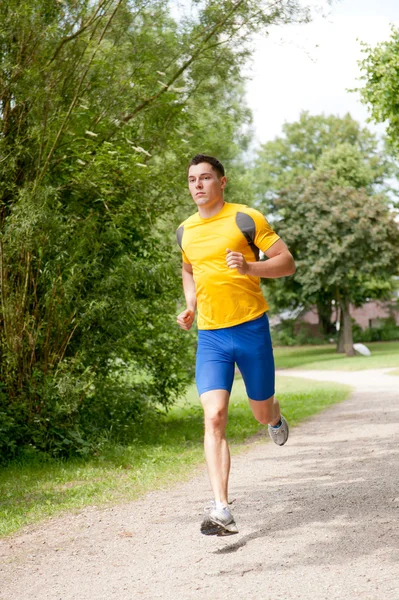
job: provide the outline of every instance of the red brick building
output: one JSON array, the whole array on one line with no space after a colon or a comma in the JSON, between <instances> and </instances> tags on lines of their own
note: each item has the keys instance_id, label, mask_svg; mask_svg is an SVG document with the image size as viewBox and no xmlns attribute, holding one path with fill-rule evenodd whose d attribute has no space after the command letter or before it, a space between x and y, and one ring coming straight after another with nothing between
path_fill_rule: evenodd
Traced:
<instances>
[{"instance_id":1,"label":"red brick building","mask_svg":"<svg viewBox=\"0 0 399 600\"><path fill-rule=\"evenodd\" d=\"M394 301L382 302L384 301L370 301L359 307L350 306L350 314L357 324L363 329L380 326L384 319L391 317L395 319L397 325L399 326L399 304ZM314 334L318 334L318 326L319 320L316 306L299 314L297 318L298 327L304 323L308 324L310 329ZM339 315L333 312L332 319L333 323L338 320Z\"/></svg>"}]
</instances>

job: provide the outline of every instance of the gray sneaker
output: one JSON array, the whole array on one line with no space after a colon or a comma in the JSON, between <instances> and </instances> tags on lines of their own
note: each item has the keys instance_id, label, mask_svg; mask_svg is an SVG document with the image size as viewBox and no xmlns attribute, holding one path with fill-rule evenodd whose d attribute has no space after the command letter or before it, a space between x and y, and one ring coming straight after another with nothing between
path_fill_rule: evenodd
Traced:
<instances>
[{"instance_id":1,"label":"gray sneaker","mask_svg":"<svg viewBox=\"0 0 399 600\"><path fill-rule=\"evenodd\" d=\"M212 535L223 536L232 535L238 533L238 529L230 510L228 507L216 508L213 501L211 507L204 518L200 530L203 535Z\"/></svg>"},{"instance_id":2,"label":"gray sneaker","mask_svg":"<svg viewBox=\"0 0 399 600\"><path fill-rule=\"evenodd\" d=\"M281 446L285 444L289 436L289 427L287 422L285 418L281 415L281 423L280 427L276 428L268 424L268 430L270 437L276 444Z\"/></svg>"}]
</instances>

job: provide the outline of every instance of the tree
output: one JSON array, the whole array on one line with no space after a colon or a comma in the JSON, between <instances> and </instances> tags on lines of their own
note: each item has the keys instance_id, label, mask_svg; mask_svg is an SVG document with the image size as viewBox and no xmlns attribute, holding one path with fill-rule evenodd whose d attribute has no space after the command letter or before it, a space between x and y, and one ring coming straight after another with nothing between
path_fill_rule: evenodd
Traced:
<instances>
[{"instance_id":1,"label":"tree","mask_svg":"<svg viewBox=\"0 0 399 600\"><path fill-rule=\"evenodd\" d=\"M262 145L257 154L254 169L254 176L257 193L257 201L265 208L273 208L273 199L278 195L279 191L295 181L297 177L305 177L311 174L317 167L319 160L323 152L346 142L360 151L369 164L374 173L374 182L377 184L382 182L390 172L389 160L379 152L377 138L367 128L363 128L348 113L343 117L332 115L311 115L303 110L298 121L291 123L285 123L282 128L283 135Z\"/></svg>"},{"instance_id":2,"label":"tree","mask_svg":"<svg viewBox=\"0 0 399 600\"><path fill-rule=\"evenodd\" d=\"M87 450L88 440L97 438L104 429L121 437L142 407L152 403L168 407L191 378L190 340L181 336L174 324L176 308L180 295L178 250L171 257L172 233L186 202L184 173L188 158L200 148L226 155L228 165L237 161L245 141L245 128L249 120L248 110L242 105L241 66L248 57L251 35L262 28L307 17L296 0L257 3L250 1L196 2L194 11L176 21L170 17L169 3L163 0L63 0L11 1L0 4L0 379L0 449L8 456L27 444L56 453Z\"/></svg>"},{"instance_id":3,"label":"tree","mask_svg":"<svg viewBox=\"0 0 399 600\"><path fill-rule=\"evenodd\" d=\"M253 174L257 205L278 222L280 215L275 200L287 186L294 185L298 178L310 178L318 167L322 158L326 159L330 150L341 148L336 155L337 160L341 161L341 176L345 175L345 168L350 173L358 173L359 181L351 180L349 185L356 187L366 186L369 191L387 191L389 178L393 171L392 161L380 150L377 138L367 128L363 128L348 114L343 117L319 115L311 115L303 111L298 122L284 124L282 136L261 146L256 159ZM295 277L282 281L275 281L268 283L268 291L273 306L280 308L292 308L304 303L305 299L302 288ZM331 318L335 295L324 290L320 290L311 296L306 295L306 301L317 306L321 329L325 336L331 336L335 331ZM297 249L292 247L292 252L296 253Z\"/></svg>"},{"instance_id":4,"label":"tree","mask_svg":"<svg viewBox=\"0 0 399 600\"><path fill-rule=\"evenodd\" d=\"M380 43L373 47L363 44L363 51L365 58L359 63L362 73L361 79L365 86L357 90L360 94L362 100L370 109L372 118L376 123L386 123L386 135L388 142L397 157L399 150L399 123L398 114L399 92L399 83L397 75L399 47L399 30L392 27L391 36L389 40Z\"/></svg>"},{"instance_id":5,"label":"tree","mask_svg":"<svg viewBox=\"0 0 399 600\"><path fill-rule=\"evenodd\" d=\"M303 302L313 299L318 294L324 294L334 298L340 307L342 318L342 346L347 355L353 355L352 323L349 311L349 304L362 305L369 297L381 297L389 290L391 277L398 272L399 258L399 229L386 197L372 192L368 187L372 178L372 171L362 160L360 152L347 144L343 144L321 155L318 167L309 178L300 180L282 192L276 204L282 217L277 229L289 246L295 248L297 271L293 278L301 291Z\"/></svg>"}]
</instances>

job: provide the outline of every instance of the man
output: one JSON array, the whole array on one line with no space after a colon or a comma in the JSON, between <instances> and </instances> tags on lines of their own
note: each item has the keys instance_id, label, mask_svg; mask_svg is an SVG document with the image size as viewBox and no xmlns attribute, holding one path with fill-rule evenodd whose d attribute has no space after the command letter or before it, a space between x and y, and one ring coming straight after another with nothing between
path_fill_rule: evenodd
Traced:
<instances>
[{"instance_id":1,"label":"man","mask_svg":"<svg viewBox=\"0 0 399 600\"><path fill-rule=\"evenodd\" d=\"M253 414L260 423L267 424L271 438L279 445L285 444L289 433L288 424L280 412L280 406L274 396L274 360L266 311L268 307L260 288L260 277L275 278L290 275L295 272L294 260L286 245L272 229L261 213L244 205L224 202L224 191L227 181L223 165L215 157L199 154L190 161L188 173L189 191L199 211L182 223L177 231L177 239L182 251L183 262L182 279L187 308L177 316L177 322L182 329L189 330L193 324L198 303L198 343L196 365L196 382L204 412L205 426L204 449L211 486L214 494L214 501L201 526L201 532L206 535L227 535L239 533L228 504L228 484L230 468L230 454L225 434L229 400L236 363L242 375ZM259 250L269 259L259 262Z\"/></svg>"}]
</instances>

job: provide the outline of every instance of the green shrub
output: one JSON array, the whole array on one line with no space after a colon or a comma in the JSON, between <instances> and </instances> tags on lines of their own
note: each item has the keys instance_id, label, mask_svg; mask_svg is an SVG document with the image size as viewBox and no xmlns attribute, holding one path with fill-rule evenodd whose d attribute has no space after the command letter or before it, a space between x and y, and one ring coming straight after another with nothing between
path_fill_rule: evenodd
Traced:
<instances>
[{"instance_id":1,"label":"green shrub","mask_svg":"<svg viewBox=\"0 0 399 600\"><path fill-rule=\"evenodd\" d=\"M313 335L306 323L299 325L296 319L284 319L277 325L271 327L271 334L273 342L276 345L286 346L307 345L319 345L328 341L321 336L319 337Z\"/></svg>"},{"instance_id":2,"label":"green shrub","mask_svg":"<svg viewBox=\"0 0 399 600\"><path fill-rule=\"evenodd\" d=\"M396 323L394 317L389 317L381 320L381 324L377 327L371 327L363 330L358 324L354 323L353 328L353 337L355 342L360 342L364 343L368 342L385 341L394 341L399 340L399 327Z\"/></svg>"}]
</instances>

